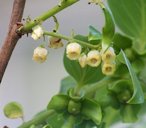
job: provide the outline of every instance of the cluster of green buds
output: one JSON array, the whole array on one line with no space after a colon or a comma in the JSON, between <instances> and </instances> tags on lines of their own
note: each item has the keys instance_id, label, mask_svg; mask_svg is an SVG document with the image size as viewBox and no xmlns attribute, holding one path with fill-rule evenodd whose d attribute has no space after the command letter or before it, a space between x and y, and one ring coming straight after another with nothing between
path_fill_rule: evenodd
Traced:
<instances>
[{"instance_id":1,"label":"cluster of green buds","mask_svg":"<svg viewBox=\"0 0 146 128\"><path fill-rule=\"evenodd\" d=\"M103 74L108 75L112 75L115 71L116 67L115 69L115 61L116 55L113 48L111 47L110 46L107 50L103 51L102 50L100 51L95 49L91 50L86 54L83 52L82 54L82 49L81 45L75 42L71 42L73 43L69 43L66 48L66 52L67 56L70 60L77 60L82 68L83 68L87 65L88 65L92 67L98 67L102 62L102 70Z\"/></svg>"}]
</instances>

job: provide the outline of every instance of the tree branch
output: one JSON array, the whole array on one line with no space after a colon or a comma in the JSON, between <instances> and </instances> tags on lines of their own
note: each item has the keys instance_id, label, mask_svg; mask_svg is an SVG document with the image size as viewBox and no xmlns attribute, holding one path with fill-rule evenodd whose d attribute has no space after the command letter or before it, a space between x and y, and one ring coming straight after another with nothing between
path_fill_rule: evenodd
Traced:
<instances>
[{"instance_id":1,"label":"tree branch","mask_svg":"<svg viewBox=\"0 0 146 128\"><path fill-rule=\"evenodd\" d=\"M39 24L40 24L49 18L53 16L64 9L79 1L80 0L67 0L63 3L61 4L63 5L58 6L58 5L48 10L48 11L37 17L33 20L25 24L24 25L24 26L19 28L17 32L21 34L23 34L30 33L33 27Z\"/></svg>"},{"instance_id":2,"label":"tree branch","mask_svg":"<svg viewBox=\"0 0 146 128\"><path fill-rule=\"evenodd\" d=\"M1 83L3 76L9 61L16 44L17 44L17 43L21 36L19 36L16 32L16 31L20 26L16 23L19 22L20 22L22 18L23 12L25 5L25 1L27 0L14 0L13 4L13 8L11 16L11 20L10 21L8 33L4 42L0 50L0 83Z\"/></svg>"}]
</instances>

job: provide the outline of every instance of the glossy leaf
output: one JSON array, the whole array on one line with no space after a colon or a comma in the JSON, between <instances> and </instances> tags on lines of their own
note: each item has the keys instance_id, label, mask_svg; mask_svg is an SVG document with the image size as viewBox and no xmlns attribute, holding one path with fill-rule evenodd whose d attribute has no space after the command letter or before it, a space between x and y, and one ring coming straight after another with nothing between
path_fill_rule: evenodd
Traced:
<instances>
[{"instance_id":1,"label":"glossy leaf","mask_svg":"<svg viewBox=\"0 0 146 128\"><path fill-rule=\"evenodd\" d=\"M103 44L101 45L104 45L109 46L112 42L114 35L115 31L115 27L114 22L110 13L108 10L109 9L103 8L103 10L105 17L105 26L103 27L102 34L103 34L102 41Z\"/></svg>"},{"instance_id":2,"label":"glossy leaf","mask_svg":"<svg viewBox=\"0 0 146 128\"><path fill-rule=\"evenodd\" d=\"M140 104L144 102L144 96L143 91L141 87L140 83L131 65L124 52L122 51L124 50L121 50L120 55L118 57L119 60L126 65L130 74L130 75L132 82L133 88L133 92L132 96L127 102L127 103L132 104Z\"/></svg>"},{"instance_id":3,"label":"glossy leaf","mask_svg":"<svg viewBox=\"0 0 146 128\"><path fill-rule=\"evenodd\" d=\"M72 88L77 84L73 77L69 76L67 77L66 77L63 79L61 81L60 93L67 94L67 91L71 88Z\"/></svg>"},{"instance_id":4,"label":"glossy leaf","mask_svg":"<svg viewBox=\"0 0 146 128\"><path fill-rule=\"evenodd\" d=\"M19 118L23 118L23 110L21 104L20 104L16 102L12 102L8 103L6 106L5 104L4 111L5 116L11 119Z\"/></svg>"},{"instance_id":5,"label":"glossy leaf","mask_svg":"<svg viewBox=\"0 0 146 128\"><path fill-rule=\"evenodd\" d=\"M139 106L141 105L126 105L122 106L122 107L120 111L122 118L123 122L126 123L132 123L137 121L138 119L138 114L141 107Z\"/></svg>"},{"instance_id":6,"label":"glossy leaf","mask_svg":"<svg viewBox=\"0 0 146 128\"><path fill-rule=\"evenodd\" d=\"M92 26L89 26L89 32L88 41L93 41L93 40L97 41L102 39L102 37L101 33Z\"/></svg>"},{"instance_id":7,"label":"glossy leaf","mask_svg":"<svg viewBox=\"0 0 146 128\"><path fill-rule=\"evenodd\" d=\"M53 109L57 111L61 111L66 110L69 102L69 97L67 95L59 94L54 96L53 96L47 107L47 109Z\"/></svg>"},{"instance_id":8,"label":"glossy leaf","mask_svg":"<svg viewBox=\"0 0 146 128\"><path fill-rule=\"evenodd\" d=\"M94 67L86 66L85 68L81 68L81 67L77 61L69 60L66 56L66 52L64 55L64 66L67 72L76 80L78 84L83 85L92 83L96 82L100 80L105 76L102 74L101 67L99 66L95 68ZM85 38L78 36L78 39L82 40L86 39Z\"/></svg>"},{"instance_id":9,"label":"glossy leaf","mask_svg":"<svg viewBox=\"0 0 146 128\"><path fill-rule=\"evenodd\" d=\"M86 118L93 121L96 125L99 125L101 123L102 117L102 113L100 105L96 102L89 99L84 99L84 101L82 103L83 109L82 107L81 114Z\"/></svg>"},{"instance_id":10,"label":"glossy leaf","mask_svg":"<svg viewBox=\"0 0 146 128\"><path fill-rule=\"evenodd\" d=\"M140 1L134 0L107 0L110 8L114 17L115 21L118 26L123 32L129 36L131 36L134 40L134 47L136 51L140 54L142 54L146 53L146 35L145 37L146 29L146 10L146 0L138 0Z\"/></svg>"}]
</instances>

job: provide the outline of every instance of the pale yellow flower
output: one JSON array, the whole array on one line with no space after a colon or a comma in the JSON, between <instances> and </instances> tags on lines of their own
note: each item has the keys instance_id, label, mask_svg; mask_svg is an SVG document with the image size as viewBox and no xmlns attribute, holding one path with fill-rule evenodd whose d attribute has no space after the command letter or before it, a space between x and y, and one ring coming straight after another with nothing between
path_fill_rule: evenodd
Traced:
<instances>
[{"instance_id":1,"label":"pale yellow flower","mask_svg":"<svg viewBox=\"0 0 146 128\"><path fill-rule=\"evenodd\" d=\"M103 63L102 68L102 73L106 75L113 75L115 71L116 68L115 63Z\"/></svg>"},{"instance_id":2,"label":"pale yellow flower","mask_svg":"<svg viewBox=\"0 0 146 128\"><path fill-rule=\"evenodd\" d=\"M105 52L101 53L102 55L102 61L106 63L112 63L110 62L115 61L116 55L113 48L111 47L109 47Z\"/></svg>"},{"instance_id":3,"label":"pale yellow flower","mask_svg":"<svg viewBox=\"0 0 146 128\"><path fill-rule=\"evenodd\" d=\"M97 67L101 62L101 56L98 50L91 50L87 55L87 64L92 67Z\"/></svg>"},{"instance_id":4,"label":"pale yellow flower","mask_svg":"<svg viewBox=\"0 0 146 128\"><path fill-rule=\"evenodd\" d=\"M50 44L49 45L50 48L58 49L57 48L63 47L63 42L62 44L61 38L55 37L51 37L49 40Z\"/></svg>"},{"instance_id":5,"label":"pale yellow flower","mask_svg":"<svg viewBox=\"0 0 146 128\"><path fill-rule=\"evenodd\" d=\"M66 52L67 56L70 60L76 60L80 57L81 51L81 47L78 43L74 42L75 43L69 43L66 48Z\"/></svg>"},{"instance_id":6,"label":"pale yellow flower","mask_svg":"<svg viewBox=\"0 0 146 128\"><path fill-rule=\"evenodd\" d=\"M87 58L86 54L82 54L79 58L78 61L79 59L79 63L82 68L84 68L87 64Z\"/></svg>"},{"instance_id":7,"label":"pale yellow flower","mask_svg":"<svg viewBox=\"0 0 146 128\"><path fill-rule=\"evenodd\" d=\"M34 49L33 60L37 62L42 63L47 59L47 55L48 53L47 49L40 47L38 47Z\"/></svg>"},{"instance_id":8,"label":"pale yellow flower","mask_svg":"<svg viewBox=\"0 0 146 128\"><path fill-rule=\"evenodd\" d=\"M32 30L33 30L31 37L35 40L38 40L42 35L43 37L43 32L44 34L42 27L39 25L35 26Z\"/></svg>"}]
</instances>

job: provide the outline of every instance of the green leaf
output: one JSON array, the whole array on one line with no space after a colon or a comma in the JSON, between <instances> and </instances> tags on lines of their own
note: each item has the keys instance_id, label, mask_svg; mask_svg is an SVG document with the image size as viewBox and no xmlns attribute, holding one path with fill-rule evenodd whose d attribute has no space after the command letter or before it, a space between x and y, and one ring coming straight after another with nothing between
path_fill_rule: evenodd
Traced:
<instances>
[{"instance_id":1,"label":"green leaf","mask_svg":"<svg viewBox=\"0 0 146 128\"><path fill-rule=\"evenodd\" d=\"M47 109L53 109L57 111L61 111L66 110L69 102L69 97L66 95L62 94L58 94L58 95L53 96L47 107Z\"/></svg>"},{"instance_id":2,"label":"green leaf","mask_svg":"<svg viewBox=\"0 0 146 128\"><path fill-rule=\"evenodd\" d=\"M12 102L8 103L6 106L5 104L4 111L5 116L11 119L19 118L23 118L23 110L21 104L20 104L16 102Z\"/></svg>"},{"instance_id":3,"label":"green leaf","mask_svg":"<svg viewBox=\"0 0 146 128\"><path fill-rule=\"evenodd\" d=\"M84 41L90 43L88 40L88 36L81 35L79 34L80 35L75 35L74 38L79 40Z\"/></svg>"},{"instance_id":4,"label":"green leaf","mask_svg":"<svg viewBox=\"0 0 146 128\"><path fill-rule=\"evenodd\" d=\"M118 57L119 60L126 65L129 71L131 79L133 84L132 83L133 87L133 94L131 98L127 101L127 103L132 104L139 104L144 103L144 96L143 91L141 87L140 83L131 65L125 54L123 50L122 49Z\"/></svg>"},{"instance_id":5,"label":"green leaf","mask_svg":"<svg viewBox=\"0 0 146 128\"><path fill-rule=\"evenodd\" d=\"M145 67L145 63L140 57L136 59L132 62L132 67L133 67L135 72L138 73L142 72L142 69L143 71Z\"/></svg>"},{"instance_id":6,"label":"green leaf","mask_svg":"<svg viewBox=\"0 0 146 128\"><path fill-rule=\"evenodd\" d=\"M35 128L36 126L35 125L31 125L30 128Z\"/></svg>"},{"instance_id":7,"label":"green leaf","mask_svg":"<svg viewBox=\"0 0 146 128\"><path fill-rule=\"evenodd\" d=\"M89 32L88 41L92 41L95 40L96 42L102 39L102 37L101 33L92 26L89 26Z\"/></svg>"},{"instance_id":8,"label":"green leaf","mask_svg":"<svg viewBox=\"0 0 146 128\"><path fill-rule=\"evenodd\" d=\"M119 103L117 101L115 98L115 97L112 96L106 86L102 86L104 87L99 88L96 92L94 99L100 104L102 108L106 108L112 106L116 106L117 107Z\"/></svg>"},{"instance_id":9,"label":"green leaf","mask_svg":"<svg viewBox=\"0 0 146 128\"><path fill-rule=\"evenodd\" d=\"M67 94L67 91L71 88L73 88L76 84L77 86L77 84L73 77L69 76L67 77L66 77L63 79L61 81L60 93L65 94Z\"/></svg>"},{"instance_id":10,"label":"green leaf","mask_svg":"<svg viewBox=\"0 0 146 128\"><path fill-rule=\"evenodd\" d=\"M89 39L89 35L88 36L84 36L84 35L75 35L74 38L86 42L90 44L92 44L95 45L98 44L100 42L100 40L94 40L94 39L92 40ZM90 32L90 29L89 32ZM90 34L90 33L89 34ZM95 37L94 38L95 38Z\"/></svg>"},{"instance_id":11,"label":"green leaf","mask_svg":"<svg viewBox=\"0 0 146 128\"><path fill-rule=\"evenodd\" d=\"M33 125L35 124L32 125L28 128L53 128L51 127L45 127L42 125Z\"/></svg>"},{"instance_id":12,"label":"green leaf","mask_svg":"<svg viewBox=\"0 0 146 128\"><path fill-rule=\"evenodd\" d=\"M95 128L93 127L97 128L97 126L93 121L89 120L85 120L79 124L76 125L75 128Z\"/></svg>"},{"instance_id":13,"label":"green leaf","mask_svg":"<svg viewBox=\"0 0 146 128\"><path fill-rule=\"evenodd\" d=\"M69 60L66 56L66 53L64 56L64 66L67 72L76 80L78 84L82 85L94 83L102 79L105 76L102 74L101 67L102 66L100 66L96 68L88 66L84 67L86 68L81 68L78 62L76 61Z\"/></svg>"},{"instance_id":14,"label":"green leaf","mask_svg":"<svg viewBox=\"0 0 146 128\"><path fill-rule=\"evenodd\" d=\"M140 54L142 54L146 53L146 35L145 37L146 29L146 0L111 0L107 0L110 8L114 17L116 23L121 30L126 34L134 39L134 47L136 51Z\"/></svg>"},{"instance_id":15,"label":"green leaf","mask_svg":"<svg viewBox=\"0 0 146 128\"><path fill-rule=\"evenodd\" d=\"M65 122L61 128L74 128L75 123L76 119L76 117L72 115L71 115L67 117Z\"/></svg>"},{"instance_id":16,"label":"green leaf","mask_svg":"<svg viewBox=\"0 0 146 128\"><path fill-rule=\"evenodd\" d=\"M122 48L123 50L127 48L130 48L132 45L132 40L130 38L120 34L121 33L116 33L114 36L113 42L113 46L117 53L119 53Z\"/></svg>"},{"instance_id":17,"label":"green leaf","mask_svg":"<svg viewBox=\"0 0 146 128\"><path fill-rule=\"evenodd\" d=\"M78 84L83 85L93 83L98 81L102 79L104 77L103 73L102 75L101 66L96 67L96 68L88 66L84 67L86 68L81 68L81 67L77 61L75 61L71 60L66 57L66 53L64 53L64 66L67 72L76 80ZM82 42L85 38L84 39L82 35L81 39L79 35L78 38L78 40L82 40Z\"/></svg>"},{"instance_id":18,"label":"green leaf","mask_svg":"<svg viewBox=\"0 0 146 128\"><path fill-rule=\"evenodd\" d=\"M96 125L99 125L101 123L102 117L102 113L100 105L96 102L92 100L88 99L84 99L82 103L83 109L82 107L81 114L86 118L93 121Z\"/></svg>"},{"instance_id":19,"label":"green leaf","mask_svg":"<svg viewBox=\"0 0 146 128\"><path fill-rule=\"evenodd\" d=\"M137 116L140 110L141 106L139 105L126 105L122 106L122 107L120 111L120 113L122 117L123 122L126 123L133 123L137 121L138 119L138 117Z\"/></svg>"},{"instance_id":20,"label":"green leaf","mask_svg":"<svg viewBox=\"0 0 146 128\"><path fill-rule=\"evenodd\" d=\"M146 78L145 80L146 76L146 60L144 61L145 65L141 71L140 75L139 75L141 79L145 84L146 82ZM145 87L146 89L146 86L144 86Z\"/></svg>"},{"instance_id":21,"label":"green leaf","mask_svg":"<svg viewBox=\"0 0 146 128\"><path fill-rule=\"evenodd\" d=\"M52 126L48 124L44 126L42 127L44 128L52 128Z\"/></svg>"},{"instance_id":22,"label":"green leaf","mask_svg":"<svg viewBox=\"0 0 146 128\"><path fill-rule=\"evenodd\" d=\"M50 124L51 128L60 128L65 122L65 118L63 113L56 113L48 117L46 121L49 126Z\"/></svg>"},{"instance_id":23,"label":"green leaf","mask_svg":"<svg viewBox=\"0 0 146 128\"><path fill-rule=\"evenodd\" d=\"M121 120L119 112L119 109L115 109L111 107L107 107L109 108L103 110L104 112L103 122L106 122L106 128L108 128L112 125L116 123L120 120Z\"/></svg>"},{"instance_id":24,"label":"green leaf","mask_svg":"<svg viewBox=\"0 0 146 128\"><path fill-rule=\"evenodd\" d=\"M103 8L103 10L105 17L105 26L104 26L102 31L103 35L102 40L103 45L109 46L112 42L114 36L115 30L115 26L111 15L109 11L107 10L109 9Z\"/></svg>"}]
</instances>

